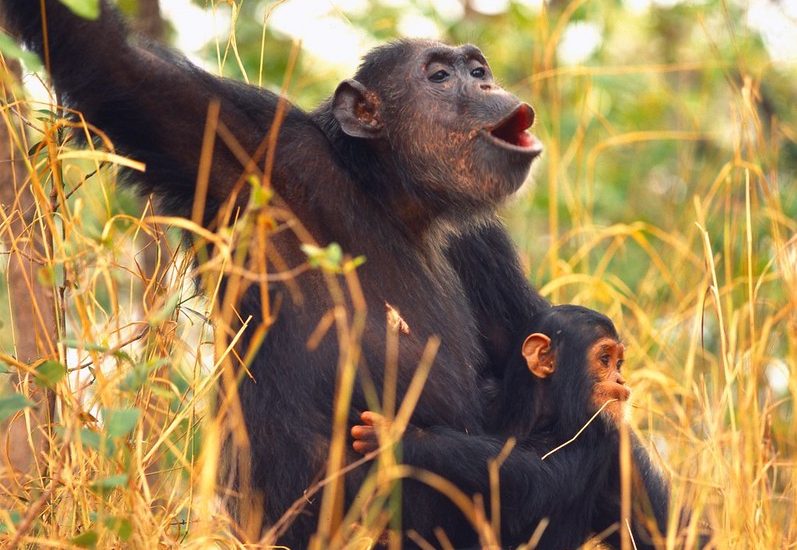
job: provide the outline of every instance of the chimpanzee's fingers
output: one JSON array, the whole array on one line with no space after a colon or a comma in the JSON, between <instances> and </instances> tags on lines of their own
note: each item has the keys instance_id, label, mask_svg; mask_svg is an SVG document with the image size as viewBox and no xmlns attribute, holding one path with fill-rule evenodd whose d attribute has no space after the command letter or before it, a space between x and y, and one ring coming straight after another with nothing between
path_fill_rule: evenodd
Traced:
<instances>
[{"instance_id":1,"label":"chimpanzee's fingers","mask_svg":"<svg viewBox=\"0 0 797 550\"><path fill-rule=\"evenodd\" d=\"M379 425L384 423L384 417L381 415L372 411L365 411L360 415L361 419L366 425L373 426Z\"/></svg>"},{"instance_id":2,"label":"chimpanzee's fingers","mask_svg":"<svg viewBox=\"0 0 797 550\"><path fill-rule=\"evenodd\" d=\"M351 434L354 439L361 440L372 440L376 441L377 439L376 429L372 426L354 425L351 430Z\"/></svg>"},{"instance_id":3,"label":"chimpanzee's fingers","mask_svg":"<svg viewBox=\"0 0 797 550\"><path fill-rule=\"evenodd\" d=\"M351 434L354 439L352 447L355 452L362 454L366 454L376 450L379 448L379 444L376 429L372 426L355 425L351 430Z\"/></svg>"},{"instance_id":4,"label":"chimpanzee's fingers","mask_svg":"<svg viewBox=\"0 0 797 550\"><path fill-rule=\"evenodd\" d=\"M378 446L376 442L364 441L359 440L355 440L352 445L354 451L360 454L364 455L374 451L378 449Z\"/></svg>"}]
</instances>

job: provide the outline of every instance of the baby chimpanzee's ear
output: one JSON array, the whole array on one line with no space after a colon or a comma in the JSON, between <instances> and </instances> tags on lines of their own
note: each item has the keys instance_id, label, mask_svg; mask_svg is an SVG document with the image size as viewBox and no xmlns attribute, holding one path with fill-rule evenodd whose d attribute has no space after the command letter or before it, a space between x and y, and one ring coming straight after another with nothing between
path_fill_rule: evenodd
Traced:
<instances>
[{"instance_id":1,"label":"baby chimpanzee's ear","mask_svg":"<svg viewBox=\"0 0 797 550\"><path fill-rule=\"evenodd\" d=\"M555 357L550 345L551 341L549 337L540 333L535 333L528 336L523 343L521 352L531 373L535 376L542 379L549 377L555 372Z\"/></svg>"}]
</instances>

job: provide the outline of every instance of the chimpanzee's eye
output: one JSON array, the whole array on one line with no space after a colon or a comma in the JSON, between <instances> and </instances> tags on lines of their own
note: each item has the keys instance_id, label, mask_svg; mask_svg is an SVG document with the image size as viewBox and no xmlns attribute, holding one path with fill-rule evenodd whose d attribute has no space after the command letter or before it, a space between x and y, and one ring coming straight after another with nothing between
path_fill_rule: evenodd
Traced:
<instances>
[{"instance_id":1,"label":"chimpanzee's eye","mask_svg":"<svg viewBox=\"0 0 797 550\"><path fill-rule=\"evenodd\" d=\"M623 365L624 363L624 359L623 361L622 359L618 361L617 366L617 370L619 371Z\"/></svg>"},{"instance_id":2,"label":"chimpanzee's eye","mask_svg":"<svg viewBox=\"0 0 797 550\"><path fill-rule=\"evenodd\" d=\"M607 354L600 356L600 361L606 366L608 367L609 365L610 360L610 356Z\"/></svg>"},{"instance_id":3,"label":"chimpanzee's eye","mask_svg":"<svg viewBox=\"0 0 797 550\"><path fill-rule=\"evenodd\" d=\"M444 70L440 70L429 76L429 80L436 83L440 83L446 81L450 76L448 72Z\"/></svg>"},{"instance_id":4,"label":"chimpanzee's eye","mask_svg":"<svg viewBox=\"0 0 797 550\"><path fill-rule=\"evenodd\" d=\"M481 79L486 75L486 70L482 67L478 67L473 69L470 73L472 77L476 78Z\"/></svg>"}]
</instances>

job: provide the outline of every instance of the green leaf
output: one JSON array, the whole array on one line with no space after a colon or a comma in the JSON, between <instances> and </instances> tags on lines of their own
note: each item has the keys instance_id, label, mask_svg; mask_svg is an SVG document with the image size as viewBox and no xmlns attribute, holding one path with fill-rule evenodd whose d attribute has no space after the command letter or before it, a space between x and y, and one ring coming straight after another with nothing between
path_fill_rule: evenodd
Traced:
<instances>
[{"instance_id":1,"label":"green leaf","mask_svg":"<svg viewBox=\"0 0 797 550\"><path fill-rule=\"evenodd\" d=\"M52 387L60 381L66 375L67 371L66 367L58 361L50 360L46 360L36 367L35 376L37 381L42 385L48 387Z\"/></svg>"},{"instance_id":2,"label":"green leaf","mask_svg":"<svg viewBox=\"0 0 797 550\"><path fill-rule=\"evenodd\" d=\"M100 434L88 428L85 427L80 429L79 436L80 442L84 445L91 448L99 451L101 448L103 443L103 439Z\"/></svg>"},{"instance_id":3,"label":"green leaf","mask_svg":"<svg viewBox=\"0 0 797 550\"><path fill-rule=\"evenodd\" d=\"M72 339L66 338L61 341L65 347L80 349L87 351L93 351L97 352L102 353L109 351L108 346L93 343L89 343L76 339Z\"/></svg>"},{"instance_id":4,"label":"green leaf","mask_svg":"<svg viewBox=\"0 0 797 550\"><path fill-rule=\"evenodd\" d=\"M329 261L338 267L340 265L343 257L342 249L338 243L332 242L326 249L326 256Z\"/></svg>"},{"instance_id":5,"label":"green leaf","mask_svg":"<svg viewBox=\"0 0 797 550\"><path fill-rule=\"evenodd\" d=\"M166 365L170 362L165 358L158 358L158 359L142 364L135 365L125 377L120 385L120 390L134 392L141 388L147 381L149 373Z\"/></svg>"},{"instance_id":6,"label":"green leaf","mask_svg":"<svg viewBox=\"0 0 797 550\"><path fill-rule=\"evenodd\" d=\"M338 243L332 242L327 247L323 248L310 244L302 244L301 249L307 255L310 266L334 273L341 273L341 264L343 257L343 253L342 249Z\"/></svg>"},{"instance_id":7,"label":"green leaf","mask_svg":"<svg viewBox=\"0 0 797 550\"><path fill-rule=\"evenodd\" d=\"M149 317L148 322L150 326L155 326L159 325L170 318L172 314L181 301L181 294L178 292L174 292L169 298L163 307L162 307Z\"/></svg>"},{"instance_id":8,"label":"green leaf","mask_svg":"<svg viewBox=\"0 0 797 550\"><path fill-rule=\"evenodd\" d=\"M366 257L361 255L354 258L343 265L343 272L348 273L355 270L366 262Z\"/></svg>"},{"instance_id":9,"label":"green leaf","mask_svg":"<svg viewBox=\"0 0 797 550\"><path fill-rule=\"evenodd\" d=\"M126 436L134 429L140 417L141 413L139 409L133 408L127 409L103 409L103 415L105 428L105 432L108 436L113 438Z\"/></svg>"},{"instance_id":10,"label":"green leaf","mask_svg":"<svg viewBox=\"0 0 797 550\"><path fill-rule=\"evenodd\" d=\"M129 364L134 364L133 360L128 353L122 350L117 350L112 353L113 357Z\"/></svg>"},{"instance_id":11,"label":"green leaf","mask_svg":"<svg viewBox=\"0 0 797 550\"><path fill-rule=\"evenodd\" d=\"M116 488L124 486L128 483L128 474L120 474L99 479L90 484L90 488L98 492L108 492Z\"/></svg>"},{"instance_id":12,"label":"green leaf","mask_svg":"<svg viewBox=\"0 0 797 550\"><path fill-rule=\"evenodd\" d=\"M90 20L95 20L99 18L100 12L100 0L60 0L62 4L69 8L74 13L80 17Z\"/></svg>"},{"instance_id":13,"label":"green leaf","mask_svg":"<svg viewBox=\"0 0 797 550\"><path fill-rule=\"evenodd\" d=\"M84 548L94 548L97 543L99 538L98 534L94 531L87 531L71 539L71 542L75 545Z\"/></svg>"},{"instance_id":14,"label":"green leaf","mask_svg":"<svg viewBox=\"0 0 797 550\"><path fill-rule=\"evenodd\" d=\"M12 525L17 525L22 519L21 515L19 511L11 510L3 510L0 514L0 534L5 534L9 532L9 527ZM8 520L4 517L7 512L8 516Z\"/></svg>"},{"instance_id":15,"label":"green leaf","mask_svg":"<svg viewBox=\"0 0 797 550\"><path fill-rule=\"evenodd\" d=\"M261 208L267 205L273 197L273 190L269 187L265 187L260 179L253 175L251 175L246 179L252 188L250 195L250 206L253 208Z\"/></svg>"},{"instance_id":16,"label":"green leaf","mask_svg":"<svg viewBox=\"0 0 797 550\"><path fill-rule=\"evenodd\" d=\"M127 541L132 534L133 528L129 520L123 518L113 517L106 517L103 522L108 529L116 533L120 540Z\"/></svg>"},{"instance_id":17,"label":"green leaf","mask_svg":"<svg viewBox=\"0 0 797 550\"><path fill-rule=\"evenodd\" d=\"M20 410L34 405L34 403L20 394L16 393L6 397L0 398L0 421L4 420Z\"/></svg>"},{"instance_id":18,"label":"green leaf","mask_svg":"<svg viewBox=\"0 0 797 550\"><path fill-rule=\"evenodd\" d=\"M21 49L14 39L7 34L0 31L0 51L4 56L20 60L32 71L36 71L40 70L42 66L38 56L30 52Z\"/></svg>"},{"instance_id":19,"label":"green leaf","mask_svg":"<svg viewBox=\"0 0 797 550\"><path fill-rule=\"evenodd\" d=\"M115 445L110 439L89 428L83 427L78 433L78 441L84 446L100 452L109 457L113 455L115 451ZM55 428L56 433L63 438L67 432L64 428L59 426Z\"/></svg>"}]
</instances>

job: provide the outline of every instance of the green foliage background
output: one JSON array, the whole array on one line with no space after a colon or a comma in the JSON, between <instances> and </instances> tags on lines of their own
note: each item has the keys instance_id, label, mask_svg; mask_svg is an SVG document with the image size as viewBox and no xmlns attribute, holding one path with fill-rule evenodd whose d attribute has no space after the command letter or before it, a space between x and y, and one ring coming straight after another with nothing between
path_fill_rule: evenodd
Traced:
<instances>
[{"instance_id":1,"label":"green foliage background","mask_svg":"<svg viewBox=\"0 0 797 550\"><path fill-rule=\"evenodd\" d=\"M576 302L604 311L616 321L629 346L628 377L635 394L630 423L657 446L673 482L675 503L689 508L715 529L717 548L785 548L797 545L797 417L797 184L797 60L772 60L762 37L746 23L749 5L740 1L656 2L640 10L623 1L554 0L536 9L515 1L495 16L482 14L467 0L458 16L432 1L369 0L366 8L348 11L331 0L308 2L308 13L331 13L375 44L399 37L401 18L414 13L434 21L446 43L472 42L482 48L501 83L536 108L535 131L547 148L524 191L502 211L533 284L555 303ZM64 172L68 184L82 183L68 204L77 213L62 255L41 277L57 282L62 267L76 276L66 298L89 295L99 327L67 323L65 345L79 349L96 362L113 362L117 371L91 384L95 392L84 407L101 408L102 424L84 411L58 361L39 366L35 383L55 389L65 406L49 460L74 478L58 490L51 509L30 528L30 536L88 546L99 544L236 546L223 519L205 517L192 492L200 482L198 458L205 444L208 379L197 358L197 348L212 354L201 305L186 302L192 291L172 287L147 313L151 333L131 346L115 347L121 336L114 329L140 314L136 243L141 204L130 193L108 192L116 183L111 169L86 179L94 163L76 161ZM206 9L233 10L235 27L202 52L207 65L228 76L283 89L297 105L311 110L348 75L300 50L292 66L293 40L270 29L266 13L280 2L249 0L236 2L195 2ZM557 54L564 33L580 22L595 25L603 35L598 48L579 65L564 65ZM48 480L32 479L12 510L0 510L0 538L19 523ZM0 352L12 355L5 282L0 280ZM15 394L0 401L1 416L11 415L28 403ZM162 485L142 491L143 469L160 471ZM61 464L58 447L85 459ZM121 0L120 7L134 17L138 1Z\"/></svg>"}]
</instances>

